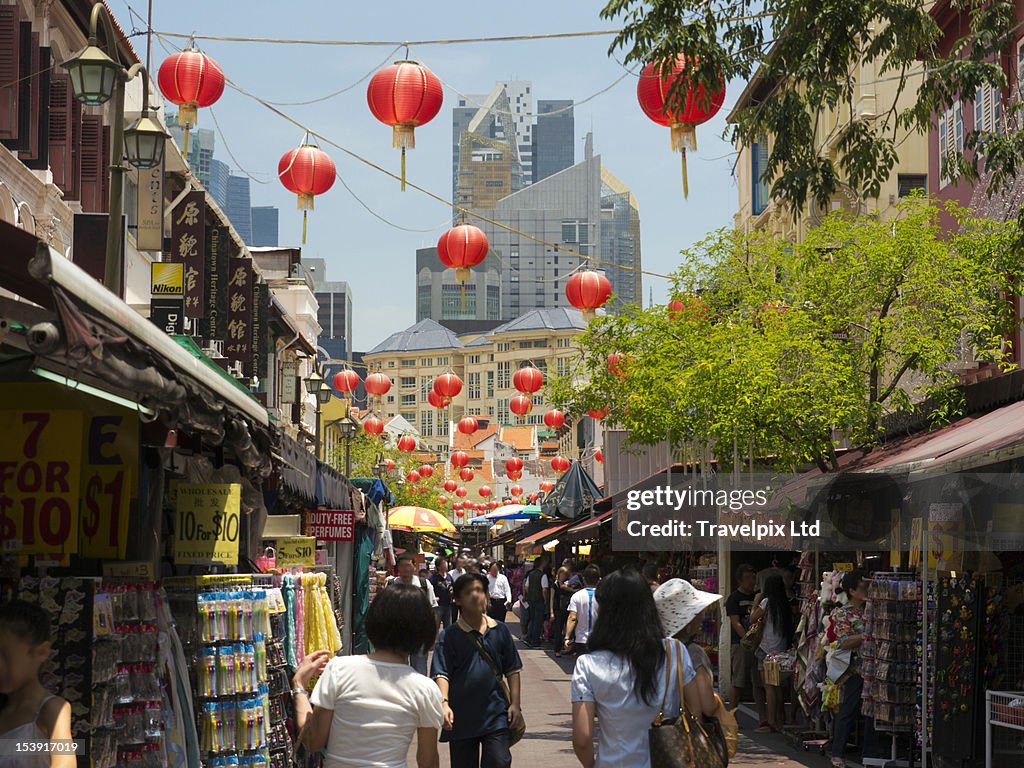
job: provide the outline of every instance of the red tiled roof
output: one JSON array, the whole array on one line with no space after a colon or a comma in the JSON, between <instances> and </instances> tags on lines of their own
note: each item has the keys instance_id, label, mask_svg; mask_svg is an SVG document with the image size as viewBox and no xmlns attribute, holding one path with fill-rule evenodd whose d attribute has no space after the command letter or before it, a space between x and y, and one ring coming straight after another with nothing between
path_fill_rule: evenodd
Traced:
<instances>
[{"instance_id":1,"label":"red tiled roof","mask_svg":"<svg viewBox=\"0 0 1024 768\"><path fill-rule=\"evenodd\" d=\"M532 449L535 444L534 435L535 431L533 426L504 426L501 431L501 441L511 445L518 451L527 451Z\"/></svg>"},{"instance_id":2,"label":"red tiled roof","mask_svg":"<svg viewBox=\"0 0 1024 768\"><path fill-rule=\"evenodd\" d=\"M500 427L496 424L492 423L485 427L470 435L463 434L456 429L452 438L453 450L457 450L470 451L490 437L498 433Z\"/></svg>"}]
</instances>

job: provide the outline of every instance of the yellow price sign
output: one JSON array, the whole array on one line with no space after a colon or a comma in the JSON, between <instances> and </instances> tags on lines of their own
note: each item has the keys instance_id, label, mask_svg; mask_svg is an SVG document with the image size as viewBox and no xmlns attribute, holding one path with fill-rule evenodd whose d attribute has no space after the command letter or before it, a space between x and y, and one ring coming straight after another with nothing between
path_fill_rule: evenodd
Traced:
<instances>
[{"instance_id":1,"label":"yellow price sign","mask_svg":"<svg viewBox=\"0 0 1024 768\"><path fill-rule=\"evenodd\" d=\"M241 492L239 484L194 484L178 483L176 504L177 518L175 537L174 563L186 565L204 565L214 563L233 565L238 564L238 557L241 521L240 510L240 500Z\"/></svg>"},{"instance_id":2,"label":"yellow price sign","mask_svg":"<svg viewBox=\"0 0 1024 768\"><path fill-rule=\"evenodd\" d=\"M854 570L854 566L853 563L845 562L840 563L834 563L834 570L840 572L850 572Z\"/></svg>"},{"instance_id":3,"label":"yellow price sign","mask_svg":"<svg viewBox=\"0 0 1024 768\"><path fill-rule=\"evenodd\" d=\"M289 537L276 539L276 566L282 569L296 567L305 567L310 568L315 565L316 537Z\"/></svg>"}]
</instances>

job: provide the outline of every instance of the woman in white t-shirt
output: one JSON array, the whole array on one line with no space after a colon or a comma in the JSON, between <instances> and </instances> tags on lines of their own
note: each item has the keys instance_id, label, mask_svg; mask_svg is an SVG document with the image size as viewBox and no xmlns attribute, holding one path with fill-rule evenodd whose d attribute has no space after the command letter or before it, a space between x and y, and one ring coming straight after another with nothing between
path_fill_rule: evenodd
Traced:
<instances>
[{"instance_id":1,"label":"woman in white t-shirt","mask_svg":"<svg viewBox=\"0 0 1024 768\"><path fill-rule=\"evenodd\" d=\"M417 739L417 764L419 768L439 768L438 733L443 722L442 697L436 683L416 672L405 660L418 649L433 647L438 625L437 617L417 587L398 583L379 593L371 605L366 617L366 631L374 651L366 656L336 657L328 663L310 697L314 709L300 735L300 741L313 752L326 748L325 768L407 768L406 760L414 734Z\"/></svg>"},{"instance_id":2,"label":"woman in white t-shirt","mask_svg":"<svg viewBox=\"0 0 1024 768\"><path fill-rule=\"evenodd\" d=\"M584 768L650 768L648 731L663 702L665 714L679 711L676 663L681 662L685 704L690 711L699 717L703 709L695 681L695 671L689 656L674 639L666 641L649 584L639 572L631 570L614 571L601 582L596 595L601 607L589 639L590 652L577 660L572 682L573 730L573 750ZM597 751L593 742L593 722L595 715L600 723ZM666 688L666 664L670 682Z\"/></svg>"}]
</instances>

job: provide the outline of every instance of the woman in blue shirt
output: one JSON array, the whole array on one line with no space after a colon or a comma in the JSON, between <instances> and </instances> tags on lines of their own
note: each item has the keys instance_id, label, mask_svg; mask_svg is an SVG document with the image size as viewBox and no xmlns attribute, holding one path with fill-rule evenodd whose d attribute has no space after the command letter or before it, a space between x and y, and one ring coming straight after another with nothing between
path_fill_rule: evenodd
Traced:
<instances>
[{"instance_id":1,"label":"woman in blue shirt","mask_svg":"<svg viewBox=\"0 0 1024 768\"><path fill-rule=\"evenodd\" d=\"M597 588L596 600L601 606L589 638L590 653L577 660L572 682L573 722L573 745L576 756L584 768L650 768L648 731L664 700L664 712L675 713L679 706L675 659L681 659L685 702L688 709L699 717L703 710L692 663L687 652L666 654L666 644L679 644L674 640L666 641L650 587L642 575L634 570L612 572ZM593 722L595 715L601 724L596 753L593 741ZM670 665L668 678L672 681L666 691L665 664Z\"/></svg>"}]
</instances>

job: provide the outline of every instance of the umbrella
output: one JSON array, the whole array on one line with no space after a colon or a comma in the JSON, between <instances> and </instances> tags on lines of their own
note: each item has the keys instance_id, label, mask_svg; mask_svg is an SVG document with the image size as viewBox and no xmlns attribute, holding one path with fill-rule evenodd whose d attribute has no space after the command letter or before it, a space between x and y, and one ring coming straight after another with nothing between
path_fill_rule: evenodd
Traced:
<instances>
[{"instance_id":1,"label":"umbrella","mask_svg":"<svg viewBox=\"0 0 1024 768\"><path fill-rule=\"evenodd\" d=\"M533 505L526 507L522 505L510 504L498 508L486 514L476 518L471 522L480 523L508 520L534 520L542 517L546 517L539 506Z\"/></svg>"},{"instance_id":2,"label":"umbrella","mask_svg":"<svg viewBox=\"0 0 1024 768\"><path fill-rule=\"evenodd\" d=\"M446 533L455 533L457 529L445 516L433 510L425 508L412 506L401 506L391 509L388 515L388 524L390 528L418 532L427 532L432 531Z\"/></svg>"},{"instance_id":3,"label":"umbrella","mask_svg":"<svg viewBox=\"0 0 1024 768\"><path fill-rule=\"evenodd\" d=\"M591 510L594 504L604 496L593 480L578 461L574 461L569 468L543 500L543 511L548 515L571 519L578 517Z\"/></svg>"}]
</instances>

